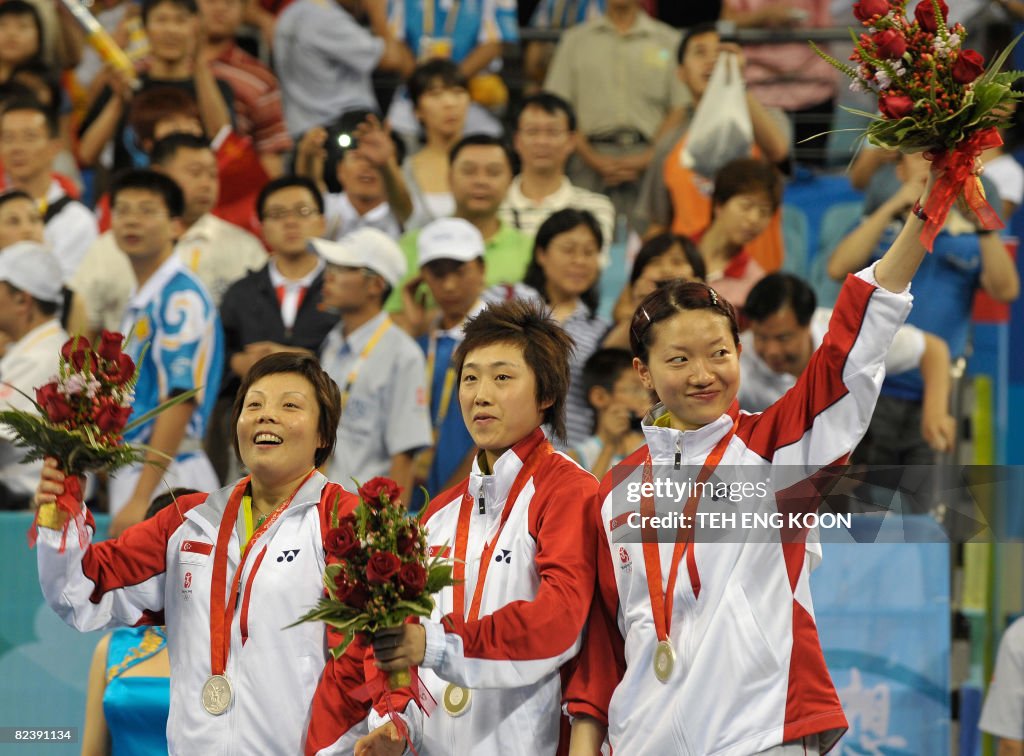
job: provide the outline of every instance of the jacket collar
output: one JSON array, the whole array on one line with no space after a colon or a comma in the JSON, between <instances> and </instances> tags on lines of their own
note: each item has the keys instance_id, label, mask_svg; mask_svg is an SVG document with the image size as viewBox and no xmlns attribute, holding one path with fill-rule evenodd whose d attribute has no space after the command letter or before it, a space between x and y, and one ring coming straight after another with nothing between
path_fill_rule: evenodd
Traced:
<instances>
[{"instance_id":1,"label":"jacket collar","mask_svg":"<svg viewBox=\"0 0 1024 756\"><path fill-rule=\"evenodd\" d=\"M210 494L204 503L187 511L185 517L193 521L216 542L218 531L230 498L237 488L247 486L250 478L246 476L237 482ZM301 486L289 506L289 512L303 510L319 503L324 487L329 480L317 470ZM235 546L237 555L237 540Z\"/></svg>"},{"instance_id":2,"label":"jacket collar","mask_svg":"<svg viewBox=\"0 0 1024 756\"><path fill-rule=\"evenodd\" d=\"M509 449L497 459L490 474L483 473L480 467L480 454L474 459L469 484L469 492L475 499L479 499L482 493L488 503L504 501L508 495L518 474L529 456L546 438L543 429L539 427Z\"/></svg>"},{"instance_id":3,"label":"jacket collar","mask_svg":"<svg viewBox=\"0 0 1024 756\"><path fill-rule=\"evenodd\" d=\"M656 422L668 416L668 411L662 403L655 405L643 420L643 431L653 464L674 464L676 452L681 454L682 463L687 464L695 460L701 460L709 454L719 440L729 431L739 414L739 403L734 400L727 412L709 424L694 430L681 431L667 426L655 425Z\"/></svg>"}]
</instances>

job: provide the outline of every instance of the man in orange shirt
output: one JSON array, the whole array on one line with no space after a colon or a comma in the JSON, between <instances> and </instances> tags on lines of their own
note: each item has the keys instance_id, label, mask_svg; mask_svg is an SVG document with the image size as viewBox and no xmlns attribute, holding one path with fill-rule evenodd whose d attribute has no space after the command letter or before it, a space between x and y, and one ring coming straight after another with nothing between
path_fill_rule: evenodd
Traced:
<instances>
[{"instance_id":1,"label":"man in orange shirt","mask_svg":"<svg viewBox=\"0 0 1024 756\"><path fill-rule=\"evenodd\" d=\"M682 126L659 141L652 161L644 177L637 208L637 215L647 226L644 236L648 238L670 230L676 234L692 237L704 230L711 221L713 181L684 167L680 159L686 144L687 135L694 111L705 91L716 62L721 53L741 54L736 46L722 42L713 23L694 26L680 44L677 55L678 64L677 75L692 93L694 104ZM752 123L755 144L751 156L761 157L772 163L780 163L790 156L790 140L789 125L783 114L770 112L762 106L748 92L746 99ZM747 246L749 253L761 267L770 272L781 267L783 254L780 212L776 212L764 233Z\"/></svg>"}]
</instances>

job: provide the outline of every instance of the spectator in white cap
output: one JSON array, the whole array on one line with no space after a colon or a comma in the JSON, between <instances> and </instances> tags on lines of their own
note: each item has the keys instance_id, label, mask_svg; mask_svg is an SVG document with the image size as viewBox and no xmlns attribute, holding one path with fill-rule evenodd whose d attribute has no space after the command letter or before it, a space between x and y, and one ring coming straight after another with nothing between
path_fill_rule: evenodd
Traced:
<instances>
[{"instance_id":1,"label":"spectator in white cap","mask_svg":"<svg viewBox=\"0 0 1024 756\"><path fill-rule=\"evenodd\" d=\"M412 490L414 453L431 444L430 422L426 402L425 364L422 352L409 335L394 325L382 304L406 274L406 259L395 241L377 229L363 227L335 242L315 238L311 243L327 264L322 296L323 305L339 312L341 321L329 332L321 351L321 365L341 388L342 416L335 453L328 464L328 478L349 487L354 478L361 483L376 476L390 476L403 488L407 503Z\"/></svg>"},{"instance_id":2,"label":"spectator in white cap","mask_svg":"<svg viewBox=\"0 0 1024 756\"><path fill-rule=\"evenodd\" d=\"M459 411L457 376L452 361L455 351L463 337L463 328L467 319L476 315L485 306L481 297L485 285L484 238L476 227L465 219L445 218L434 221L423 228L417 240L418 260L420 275L403 288L404 313L425 324L424 334L416 339L426 355L427 399L433 433L433 446L416 456L415 473L417 488L422 484L432 497L464 479L471 470L475 447ZM426 284L439 309L428 317L422 302L415 299L415 293L422 283Z\"/></svg>"},{"instance_id":3,"label":"spectator in white cap","mask_svg":"<svg viewBox=\"0 0 1024 756\"><path fill-rule=\"evenodd\" d=\"M57 318L63 297L58 261L43 245L30 241L20 241L0 251L0 333L11 341L0 363L0 410L14 409L31 410L33 404L20 391L31 396L35 388L48 382L57 371L60 349L68 338ZM42 462L22 463L25 451L16 447L10 429L0 424L0 510L28 509L41 471Z\"/></svg>"}]
</instances>

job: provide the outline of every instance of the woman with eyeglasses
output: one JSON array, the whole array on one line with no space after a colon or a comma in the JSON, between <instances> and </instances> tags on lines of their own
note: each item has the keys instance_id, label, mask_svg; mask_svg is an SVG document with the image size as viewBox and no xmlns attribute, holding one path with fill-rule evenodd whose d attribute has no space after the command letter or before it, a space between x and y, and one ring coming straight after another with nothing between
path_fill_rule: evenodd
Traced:
<instances>
[{"instance_id":1,"label":"woman with eyeglasses","mask_svg":"<svg viewBox=\"0 0 1024 756\"><path fill-rule=\"evenodd\" d=\"M600 494L598 583L581 660L564 700L574 720L571 754L598 754L606 737L613 752L640 756L671 753L804 755L828 752L848 726L818 641L809 585L810 571L822 558L817 529L799 516L818 511L819 498L805 479L822 468L845 460L865 431L879 394L888 346L912 306L909 285L922 260L923 205L933 186L934 173L898 238L880 261L845 281L826 336L794 388L761 414L740 412L736 398L741 379L736 309L707 284L673 282L650 293L636 310L629 330L635 368L644 384L662 399L643 422L646 444L604 477ZM782 516L783 527L729 528L726 515Z\"/></svg>"}]
</instances>

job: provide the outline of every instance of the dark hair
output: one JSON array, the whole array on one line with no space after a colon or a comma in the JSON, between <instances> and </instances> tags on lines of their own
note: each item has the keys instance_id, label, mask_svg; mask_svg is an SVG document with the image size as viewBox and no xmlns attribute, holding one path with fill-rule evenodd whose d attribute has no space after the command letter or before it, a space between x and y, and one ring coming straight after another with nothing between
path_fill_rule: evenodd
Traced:
<instances>
[{"instance_id":1,"label":"dark hair","mask_svg":"<svg viewBox=\"0 0 1024 756\"><path fill-rule=\"evenodd\" d=\"M15 97L5 102L0 110L0 120L5 115L17 111L31 111L43 115L48 136L53 140L59 136L59 125L56 113L56 108L43 105L34 95L30 97ZM4 6L1 2L0 7Z\"/></svg>"},{"instance_id":2,"label":"dark hair","mask_svg":"<svg viewBox=\"0 0 1024 756\"><path fill-rule=\"evenodd\" d=\"M184 198L182 190L176 182L165 174L147 169L129 169L119 173L115 176L110 189L110 204L112 208L115 204L119 193L128 190L138 190L150 192L161 197L169 214L172 218L181 218L184 212Z\"/></svg>"},{"instance_id":3,"label":"dark hair","mask_svg":"<svg viewBox=\"0 0 1024 756\"><path fill-rule=\"evenodd\" d=\"M453 165L459 154L464 148L474 146L489 146L498 147L503 151L511 171L515 163L515 158L509 145L504 139L486 134L473 134L460 139L451 149L449 155L449 165Z\"/></svg>"},{"instance_id":4,"label":"dark hair","mask_svg":"<svg viewBox=\"0 0 1024 756\"><path fill-rule=\"evenodd\" d=\"M645 242L637 254L630 275L629 284L633 285L642 275L646 267L665 254L674 246L680 246L695 276L702 281L706 279L706 266L698 248L694 242L687 237L668 232L653 237Z\"/></svg>"},{"instance_id":5,"label":"dark hair","mask_svg":"<svg viewBox=\"0 0 1024 756\"><path fill-rule=\"evenodd\" d=\"M703 22L694 25L688 29L681 39L677 49L677 64L682 64L691 40L699 36L713 32L718 34L718 30L715 22Z\"/></svg>"},{"instance_id":6,"label":"dark hair","mask_svg":"<svg viewBox=\"0 0 1024 756\"><path fill-rule=\"evenodd\" d=\"M524 98L519 109L514 122L518 129L520 119L523 113L527 108L534 107L542 110L549 115L555 115L562 113L566 116L568 125L570 131L575 131L577 127L576 115L571 105L563 98L550 92L543 91Z\"/></svg>"},{"instance_id":7,"label":"dark hair","mask_svg":"<svg viewBox=\"0 0 1024 756\"><path fill-rule=\"evenodd\" d=\"M617 348L603 348L594 352L586 361L582 370L582 382L585 396L588 402L591 391L599 386L609 392L613 391L614 385L625 372L632 371L633 357L628 350Z\"/></svg>"},{"instance_id":8,"label":"dark hair","mask_svg":"<svg viewBox=\"0 0 1024 756\"><path fill-rule=\"evenodd\" d=\"M313 180L306 177L291 175L284 175L266 183L257 197L256 206L257 216L261 222L264 218L264 208L271 195L282 190L293 187L305 188L311 193L321 215L324 211L324 199L319 189Z\"/></svg>"},{"instance_id":9,"label":"dark hair","mask_svg":"<svg viewBox=\"0 0 1024 756\"><path fill-rule=\"evenodd\" d=\"M149 15L159 6L165 4L170 4L178 8L183 10L190 15L198 15L198 8L195 0L142 0L141 14L143 26L147 26Z\"/></svg>"},{"instance_id":10,"label":"dark hair","mask_svg":"<svg viewBox=\"0 0 1024 756\"><path fill-rule=\"evenodd\" d=\"M734 342L739 344L739 331L736 310L728 301L707 284L700 282L673 281L665 286L656 289L641 302L633 316L630 328L630 344L633 355L645 363L649 360L649 349L653 339L653 326L681 312L708 309L728 319Z\"/></svg>"},{"instance_id":11,"label":"dark hair","mask_svg":"<svg viewBox=\"0 0 1024 756\"><path fill-rule=\"evenodd\" d=\"M36 207L36 202L27 192L16 189L11 189L0 192L0 207L11 201L19 199L29 200Z\"/></svg>"},{"instance_id":12,"label":"dark hair","mask_svg":"<svg viewBox=\"0 0 1024 756\"><path fill-rule=\"evenodd\" d=\"M556 237L583 225L593 234L599 249L603 246L603 236L597 220L589 211L572 208L565 208L550 215L540 226L536 235L531 259L523 279L523 283L536 289L547 303L549 300L546 289L547 283L546 275L538 261L538 250L542 249L546 250ZM594 283L580 298L589 309L591 317L595 316L599 305L600 291L600 273Z\"/></svg>"},{"instance_id":13,"label":"dark hair","mask_svg":"<svg viewBox=\"0 0 1024 756\"><path fill-rule=\"evenodd\" d=\"M38 10L33 4L24 0L6 0L0 4L0 18L7 16L31 16L37 32L38 47L35 54L25 62L34 61L41 61L43 57L43 52L46 48L46 39L42 20Z\"/></svg>"},{"instance_id":14,"label":"dark hair","mask_svg":"<svg viewBox=\"0 0 1024 756\"><path fill-rule=\"evenodd\" d=\"M736 195L757 192L764 192L770 197L773 213L781 202L783 188L781 174L770 164L757 158L740 158L729 162L719 170L714 178L714 187L712 195L712 206L715 207L723 204Z\"/></svg>"},{"instance_id":15,"label":"dark hair","mask_svg":"<svg viewBox=\"0 0 1024 756\"><path fill-rule=\"evenodd\" d=\"M154 139L156 126L161 120L178 115L196 118L201 123L197 101L193 96L180 88L167 86L159 86L145 89L133 96L128 110L127 123L130 125L141 145Z\"/></svg>"},{"instance_id":16,"label":"dark hair","mask_svg":"<svg viewBox=\"0 0 1024 756\"><path fill-rule=\"evenodd\" d=\"M467 88L467 81L456 64L449 59L441 58L431 58L417 66L407 80L407 86L409 95L414 108L418 105L421 98L428 90L438 82L445 88Z\"/></svg>"},{"instance_id":17,"label":"dark hair","mask_svg":"<svg viewBox=\"0 0 1024 756\"><path fill-rule=\"evenodd\" d=\"M317 358L312 355L292 352L280 352L263 357L254 364L242 380L233 404L231 428L236 427L242 411L246 394L257 381L269 375L282 374L296 374L306 379L314 388L319 411L318 434L325 444L317 449L314 459L314 465L319 468L328 460L334 451L341 414L341 395L337 384L321 367ZM237 433L232 433L233 444L236 454L240 457Z\"/></svg>"},{"instance_id":18,"label":"dark hair","mask_svg":"<svg viewBox=\"0 0 1024 756\"><path fill-rule=\"evenodd\" d=\"M157 141L150 152L150 160L152 165L158 165L162 166L173 160L179 151L185 149L209 151L212 153L212 149L208 141L203 137L188 133L173 133Z\"/></svg>"},{"instance_id":19,"label":"dark hair","mask_svg":"<svg viewBox=\"0 0 1024 756\"><path fill-rule=\"evenodd\" d=\"M760 322L775 314L788 305L792 309L798 323L801 327L809 325L817 303L814 291L805 281L794 275L782 272L776 272L764 276L748 293L744 307L744 315L752 321Z\"/></svg>"},{"instance_id":20,"label":"dark hair","mask_svg":"<svg viewBox=\"0 0 1024 756\"><path fill-rule=\"evenodd\" d=\"M464 338L457 348L453 360L461 383L463 365L469 352L497 343L508 343L521 349L526 363L534 374L536 385L536 399L539 404L551 401L551 406L544 411L543 422L551 427L554 437L561 439L566 438L566 399L570 383L570 360L575 349L575 342L538 304L517 299L491 305L469 320L464 329Z\"/></svg>"},{"instance_id":21,"label":"dark hair","mask_svg":"<svg viewBox=\"0 0 1024 756\"><path fill-rule=\"evenodd\" d=\"M14 67L9 79L25 87L37 101L57 113L62 102L63 91L58 73L41 59L32 59ZM48 102L44 102L38 95L34 87L23 79L17 79L22 75L26 75L35 79L47 90Z\"/></svg>"},{"instance_id":22,"label":"dark hair","mask_svg":"<svg viewBox=\"0 0 1024 756\"><path fill-rule=\"evenodd\" d=\"M197 489L182 487L177 487L153 498L146 512L144 519L148 519L154 516L163 509L182 497L200 493Z\"/></svg>"}]
</instances>

